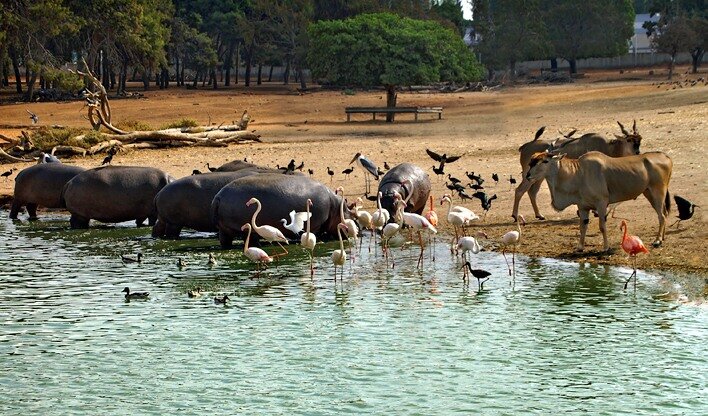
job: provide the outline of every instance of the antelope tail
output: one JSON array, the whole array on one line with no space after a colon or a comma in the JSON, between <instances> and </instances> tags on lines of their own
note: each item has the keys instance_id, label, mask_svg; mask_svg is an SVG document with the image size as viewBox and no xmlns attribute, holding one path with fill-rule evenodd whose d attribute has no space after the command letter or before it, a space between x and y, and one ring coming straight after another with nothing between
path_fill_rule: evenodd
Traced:
<instances>
[{"instance_id":1,"label":"antelope tail","mask_svg":"<svg viewBox=\"0 0 708 416\"><path fill-rule=\"evenodd\" d=\"M667 189L665 197L664 211L664 215L667 216L668 216L671 211L671 200L669 191Z\"/></svg>"}]
</instances>

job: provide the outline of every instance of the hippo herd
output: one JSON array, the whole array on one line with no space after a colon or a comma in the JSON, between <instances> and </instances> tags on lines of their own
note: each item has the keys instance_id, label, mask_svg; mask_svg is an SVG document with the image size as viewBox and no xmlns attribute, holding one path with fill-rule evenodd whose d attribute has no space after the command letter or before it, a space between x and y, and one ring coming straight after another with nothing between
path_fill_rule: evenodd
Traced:
<instances>
[{"instance_id":1,"label":"hippo herd","mask_svg":"<svg viewBox=\"0 0 708 416\"><path fill-rule=\"evenodd\" d=\"M280 222L292 211L305 211L308 199L312 201L310 231L324 240L337 238L337 226L342 221L341 214L342 198L323 184L297 172L286 172L241 161L228 162L212 172L176 179L156 168L132 166L105 166L89 169L66 165L55 160L25 168L16 176L14 196L9 217L16 220L22 207L26 207L30 221L37 218L36 207L65 208L71 215L70 228L88 228L90 220L106 223L133 221L140 227L147 220L152 229L152 237L176 239L183 228L206 232L218 232L221 247L231 247L234 238L245 236L241 227L250 221L255 211L255 206L247 206L246 202L255 197L262 203L263 209L258 218L258 223L277 227L289 240L298 238ZM394 194L399 192L408 202L410 211L419 213L425 205L430 191L429 176L417 166L405 163L392 168L381 180L379 190L382 194L382 205L392 211ZM347 219L353 215L348 206L344 203L344 215Z\"/></svg>"}]
</instances>

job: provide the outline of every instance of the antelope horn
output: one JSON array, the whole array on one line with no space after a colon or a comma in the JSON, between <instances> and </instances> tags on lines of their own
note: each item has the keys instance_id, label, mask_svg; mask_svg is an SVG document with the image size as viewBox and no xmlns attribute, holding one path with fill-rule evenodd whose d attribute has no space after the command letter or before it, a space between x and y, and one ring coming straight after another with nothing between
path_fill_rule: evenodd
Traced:
<instances>
[{"instance_id":1,"label":"antelope horn","mask_svg":"<svg viewBox=\"0 0 708 416\"><path fill-rule=\"evenodd\" d=\"M636 118L633 123L633 131L636 136L638 134L636 124Z\"/></svg>"},{"instance_id":2,"label":"antelope horn","mask_svg":"<svg viewBox=\"0 0 708 416\"><path fill-rule=\"evenodd\" d=\"M535 135L534 141L539 139L538 138L544 133L546 127L545 126L541 126L543 127L539 128Z\"/></svg>"},{"instance_id":3,"label":"antelope horn","mask_svg":"<svg viewBox=\"0 0 708 416\"><path fill-rule=\"evenodd\" d=\"M629 136L630 134L625 128L618 120L617 123L619 126L622 132L625 136Z\"/></svg>"}]
</instances>

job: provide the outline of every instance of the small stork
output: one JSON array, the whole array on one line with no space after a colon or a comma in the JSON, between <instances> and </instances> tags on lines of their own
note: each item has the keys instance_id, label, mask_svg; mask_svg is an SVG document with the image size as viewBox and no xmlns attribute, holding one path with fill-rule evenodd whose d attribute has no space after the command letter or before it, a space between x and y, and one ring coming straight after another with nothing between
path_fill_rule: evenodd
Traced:
<instances>
[{"instance_id":1,"label":"small stork","mask_svg":"<svg viewBox=\"0 0 708 416\"><path fill-rule=\"evenodd\" d=\"M3 172L0 176L1 176L5 179L3 180L8 180L8 178L18 169L14 168L11 168L10 170Z\"/></svg>"},{"instance_id":2,"label":"small stork","mask_svg":"<svg viewBox=\"0 0 708 416\"><path fill-rule=\"evenodd\" d=\"M287 219L281 219L280 221L283 225L283 227L287 229L291 232L296 236L300 235L304 228L305 222L309 220L312 215L308 212L297 212L293 209L289 214L290 221L289 225Z\"/></svg>"},{"instance_id":3,"label":"small stork","mask_svg":"<svg viewBox=\"0 0 708 416\"><path fill-rule=\"evenodd\" d=\"M29 110L27 108L26 111L28 113L33 125L38 124L39 119L37 115Z\"/></svg>"},{"instance_id":4,"label":"small stork","mask_svg":"<svg viewBox=\"0 0 708 416\"><path fill-rule=\"evenodd\" d=\"M465 271L465 276L469 272L477 279L478 283L478 289L479 291L483 290L483 284L488 280L491 273L485 270L479 269L473 269L470 262L466 261L462 267Z\"/></svg>"},{"instance_id":5,"label":"small stork","mask_svg":"<svg viewBox=\"0 0 708 416\"><path fill-rule=\"evenodd\" d=\"M379 171L376 165L370 160L364 156L359 152L357 152L351 161L350 165L355 162L364 170L365 184L365 191L366 193L370 192L370 183L369 174L373 176L377 181L379 178Z\"/></svg>"},{"instance_id":6,"label":"small stork","mask_svg":"<svg viewBox=\"0 0 708 416\"><path fill-rule=\"evenodd\" d=\"M677 206L679 215L677 216L678 220L670 226L678 225L676 226L679 227L681 221L687 220L692 218L694 214L695 208L700 208L699 206L692 203L684 198L674 194L674 200Z\"/></svg>"}]
</instances>

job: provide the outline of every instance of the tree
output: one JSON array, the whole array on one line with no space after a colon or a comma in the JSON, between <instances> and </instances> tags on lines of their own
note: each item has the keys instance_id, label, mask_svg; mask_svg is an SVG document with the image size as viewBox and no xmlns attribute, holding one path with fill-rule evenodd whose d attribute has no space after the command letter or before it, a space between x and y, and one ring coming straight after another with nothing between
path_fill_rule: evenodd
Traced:
<instances>
[{"instance_id":1,"label":"tree","mask_svg":"<svg viewBox=\"0 0 708 416\"><path fill-rule=\"evenodd\" d=\"M464 35L466 25L462 10L462 6L460 0L433 0L431 7L431 14L436 18L442 22L447 22L456 28L456 29L461 36Z\"/></svg>"},{"instance_id":2,"label":"tree","mask_svg":"<svg viewBox=\"0 0 708 416\"><path fill-rule=\"evenodd\" d=\"M482 78L482 71L473 54L469 51L460 37L450 29L445 29L438 22L417 20L386 13L374 14L365 14L344 20L321 21L310 25L308 29L310 44L307 59L314 76L334 85L368 87L383 85L387 92L387 107L396 107L396 86L443 81L466 82ZM393 121L393 116L389 115L386 121Z\"/></svg>"},{"instance_id":3,"label":"tree","mask_svg":"<svg viewBox=\"0 0 708 416\"><path fill-rule=\"evenodd\" d=\"M634 16L632 0L596 0L592 1L582 0L543 0L542 9L546 10L544 17L548 33L548 39L552 46L554 55L566 59L569 63L571 75L577 72L577 60L582 58L618 56L627 52L628 42L634 34L633 28Z\"/></svg>"},{"instance_id":4,"label":"tree","mask_svg":"<svg viewBox=\"0 0 708 416\"><path fill-rule=\"evenodd\" d=\"M696 73L705 53L706 43L708 39L708 10L704 7L704 0L652 0L649 10L651 16L659 15L658 21L647 21L642 25L647 31L647 35L652 37L652 44L659 50L670 54L674 48L679 48L677 52L689 52L692 57L692 71ZM676 55L672 55L670 66L669 77L671 77ZM667 39L661 40L665 35ZM678 26L673 28L670 26Z\"/></svg>"},{"instance_id":5,"label":"tree","mask_svg":"<svg viewBox=\"0 0 708 416\"><path fill-rule=\"evenodd\" d=\"M541 0L506 0L502 1L486 0L479 0L474 2L475 25L477 32L481 34L482 39L477 48L482 57L482 61L491 74L493 70L508 67L512 75L515 76L515 66L517 62L528 60L545 58L548 54L548 43L546 39L546 32L539 6Z\"/></svg>"}]
</instances>

